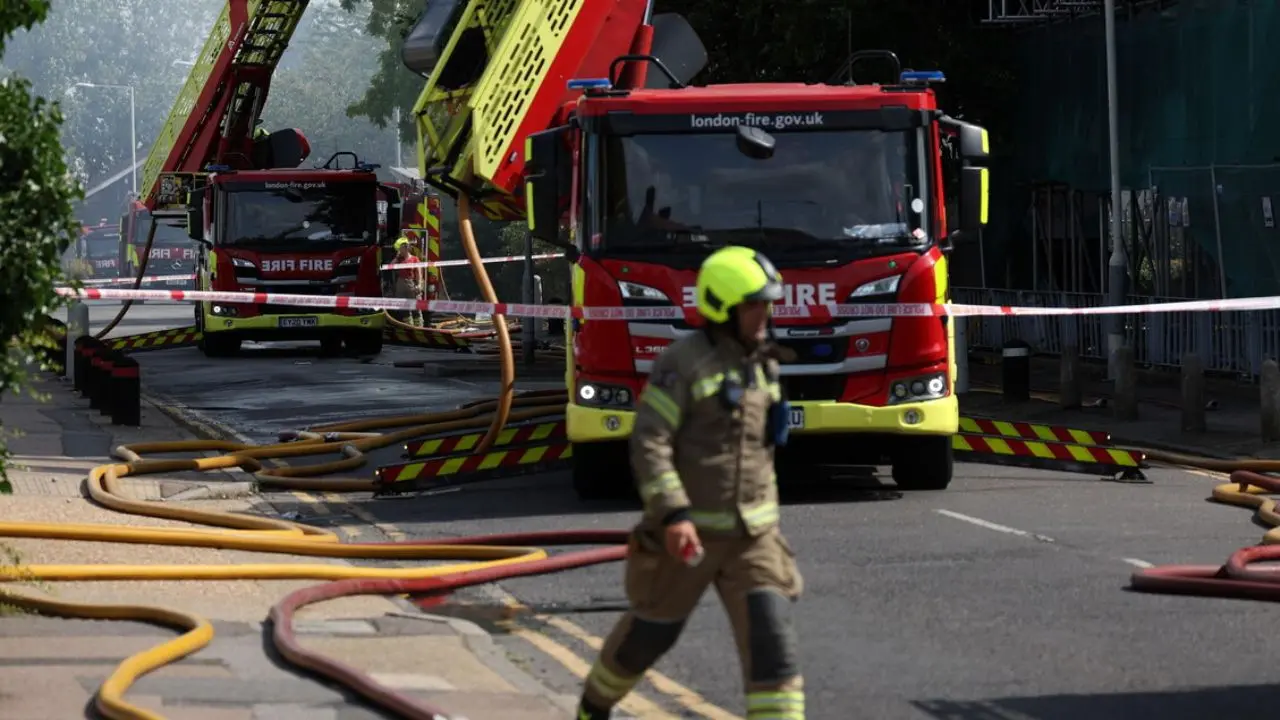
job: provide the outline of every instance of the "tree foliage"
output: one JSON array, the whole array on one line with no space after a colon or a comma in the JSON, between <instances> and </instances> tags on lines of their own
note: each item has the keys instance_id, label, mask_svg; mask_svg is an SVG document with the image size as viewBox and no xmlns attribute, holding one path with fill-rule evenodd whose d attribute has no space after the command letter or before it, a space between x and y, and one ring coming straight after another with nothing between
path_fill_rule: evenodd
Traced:
<instances>
[{"instance_id":1,"label":"tree foliage","mask_svg":"<svg viewBox=\"0 0 1280 720\"><path fill-rule=\"evenodd\" d=\"M25 387L25 369L37 362L37 348L50 342L44 321L62 302L53 289L61 282L61 256L81 227L73 218L73 204L81 195L81 189L64 162L59 130L62 118L58 107L33 93L30 82L15 74L0 80L0 398L11 391ZM7 40L17 28L29 28L45 19L49 4L43 0L7 0L0 8L0 60L8 48ZM8 454L0 437L0 480L4 480L4 467Z\"/></svg>"},{"instance_id":2,"label":"tree foliage","mask_svg":"<svg viewBox=\"0 0 1280 720\"><path fill-rule=\"evenodd\" d=\"M129 166L134 155L130 145L130 98L127 89L76 87L77 83L134 87L139 160L144 159L167 118L177 95L226 0L57 0L43 25L16 34L6 57L0 63L0 76L11 70L28 78L42 95L60 99L67 113L62 136L71 165L89 186ZM385 165L395 161L395 135L361 117L348 117L342 110L359 98L374 76L380 39L363 33L364 14L344 11L336 0L312 0L273 78L271 92L263 113L269 128L294 127L302 129L312 144L312 159L322 161L338 150L355 150L362 158ZM117 214L130 183L126 177L102 212L86 216L90 222Z\"/></svg>"}]
</instances>

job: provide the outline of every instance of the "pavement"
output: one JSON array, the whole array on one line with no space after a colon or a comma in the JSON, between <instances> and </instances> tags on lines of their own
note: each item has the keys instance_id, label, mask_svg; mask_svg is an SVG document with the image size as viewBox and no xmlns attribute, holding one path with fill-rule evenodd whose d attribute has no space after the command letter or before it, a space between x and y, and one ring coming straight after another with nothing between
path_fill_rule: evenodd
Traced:
<instances>
[{"instance_id":1,"label":"pavement","mask_svg":"<svg viewBox=\"0 0 1280 720\"><path fill-rule=\"evenodd\" d=\"M314 583L289 581L139 581L26 584L23 591L44 591L59 599L100 603L161 604L200 614L214 623L216 635L212 646L142 679L125 697L174 720L358 720L385 717L344 692L288 668L266 651L262 624L271 606L289 592ZM485 631L465 619L427 614L399 598L359 597L340 599L303 609L296 624L303 644L372 674L378 681L473 719L549 720L568 716L568 699L554 696L511 662ZM75 394L66 381L42 375L38 387L45 400L11 394L0 399L0 426L21 434L7 439L15 461L8 472L13 494L0 495L0 515L5 521L182 527L183 523L123 515L93 504L81 492L89 468L107 461L111 447L135 442L193 439L194 435L155 405L146 404L140 428L115 427ZM125 657L173 637L172 631L142 623L76 620L21 615L0 617L0 720L59 720L94 716L88 709L98 686ZM225 564L281 562L278 555L208 549L31 539L4 539L0 542L27 564ZM252 494L249 479L233 471L124 478L124 488L131 497L208 510L278 516L292 508L278 506L280 498ZM338 563L324 558L290 558L297 563ZM355 537L359 530L343 526L343 536Z\"/></svg>"},{"instance_id":2,"label":"pavement","mask_svg":"<svg viewBox=\"0 0 1280 720\"><path fill-rule=\"evenodd\" d=\"M1130 593L1125 587L1133 569L1168 563L1220 564L1232 552L1261 536L1247 511L1204 502L1217 478L1177 468L1152 468L1147 486L1110 483L1089 475L961 463L951 488L943 493L909 493L895 500L880 468L871 476L783 476L783 527L798 556L808 590L796 609L811 720L986 719L1246 718L1270 712L1280 697L1270 666L1272 652L1259 634L1275 613L1265 604ZM428 376L414 363L440 354L390 347L375 361L317 357L309 347L262 346L226 361L209 362L191 348L139 353L145 387L199 426L265 443L283 430L342 419L446 410L496 393L495 375ZM474 621L521 667L559 696L573 696L623 605L620 566L606 565L567 573L519 579L461 592L429 612ZM578 502L563 472L487 482L429 497L267 496L275 507L299 512L308 523L323 520L316 509L349 518L360 538L425 539L510 531L630 527L638 512L629 502ZM735 719L742 716L741 679L725 617L709 593L675 646L641 685L626 709L635 716ZM1119 425L1105 408L1057 415L1051 402L1012 406L974 392L961 400L966 413L1078 426L1095 423L1116 437L1191 446L1177 431L1176 413L1144 383L1141 422ZM1245 392L1210 415L1211 449L1246 445L1258 427ZM149 305L133 309L118 333L175 327L190 313L186 306ZM390 448L373 454L364 472L399 458ZM553 387L553 380L523 378L517 370L518 388ZM1040 372L1037 389L1052 393L1057 373ZM93 309L95 323L109 319L108 308Z\"/></svg>"}]
</instances>

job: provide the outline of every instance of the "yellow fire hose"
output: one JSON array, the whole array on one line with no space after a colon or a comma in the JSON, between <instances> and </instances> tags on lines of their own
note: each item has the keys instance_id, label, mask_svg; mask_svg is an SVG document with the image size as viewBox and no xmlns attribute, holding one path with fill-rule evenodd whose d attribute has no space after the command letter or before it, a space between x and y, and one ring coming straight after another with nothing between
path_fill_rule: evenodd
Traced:
<instances>
[{"instance_id":1,"label":"yellow fire hose","mask_svg":"<svg viewBox=\"0 0 1280 720\"><path fill-rule=\"evenodd\" d=\"M540 560L548 556L543 549L528 547L343 544L333 532L289 521L178 507L126 497L119 479L146 474L241 467L267 486L323 491L372 489L373 482L306 480L300 479L358 467L365 461L364 453L428 434L488 424L495 402L488 402L450 413L378 419L324 426L301 434L296 441L258 447L215 440L138 444L116 448L114 454L125 462L94 467L86 482L92 500L123 513L203 524L210 529L140 528L113 525L0 522L0 536L203 547L323 557L416 560L462 560L471 562L410 569L357 567L348 565L258 564L192 566L74 565L31 565L0 569L0 582L29 581L299 579L334 580L356 578L419 579ZM96 705L104 715L115 720L164 720L161 716L126 702L122 696L140 676L206 647L213 637L212 626L202 618L176 610L156 607L72 603L0 589L0 602L64 617L143 620L183 630L179 637L139 653L121 663L99 690ZM564 396L545 393L515 398L512 419L528 419L562 413ZM272 458L301 457L341 452L343 459L310 465L265 469L261 461ZM139 454L207 451L221 450L227 454L211 458L143 461ZM371 429L405 428L385 434L373 434Z\"/></svg>"}]
</instances>

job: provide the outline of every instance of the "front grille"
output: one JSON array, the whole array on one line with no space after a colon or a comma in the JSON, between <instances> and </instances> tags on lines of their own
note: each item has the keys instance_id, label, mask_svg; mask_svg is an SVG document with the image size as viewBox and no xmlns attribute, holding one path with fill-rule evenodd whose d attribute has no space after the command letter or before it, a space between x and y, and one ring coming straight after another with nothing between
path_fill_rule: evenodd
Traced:
<instances>
[{"instance_id":1,"label":"front grille","mask_svg":"<svg viewBox=\"0 0 1280 720\"><path fill-rule=\"evenodd\" d=\"M798 355L793 364L819 364L840 362L848 356L849 337L826 337L810 339L780 339L779 344L794 351Z\"/></svg>"},{"instance_id":2,"label":"front grille","mask_svg":"<svg viewBox=\"0 0 1280 720\"><path fill-rule=\"evenodd\" d=\"M331 296L336 294L336 288L331 285L319 285L300 284L296 285L279 285L258 287L257 291L272 294L304 295L313 296ZM264 304L258 308L261 314L289 314L312 313L325 310L320 308L291 305L269 304Z\"/></svg>"},{"instance_id":3,"label":"front grille","mask_svg":"<svg viewBox=\"0 0 1280 720\"><path fill-rule=\"evenodd\" d=\"M847 376L843 374L837 375L801 376L782 376L780 381L787 399L793 401L824 401L839 400L843 394Z\"/></svg>"}]
</instances>

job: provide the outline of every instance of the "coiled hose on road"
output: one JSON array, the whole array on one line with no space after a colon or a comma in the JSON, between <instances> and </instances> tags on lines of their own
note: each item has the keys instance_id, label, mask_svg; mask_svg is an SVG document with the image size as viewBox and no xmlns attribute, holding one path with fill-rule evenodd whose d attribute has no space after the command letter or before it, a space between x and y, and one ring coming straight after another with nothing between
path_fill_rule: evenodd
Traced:
<instances>
[{"instance_id":1,"label":"coiled hose on road","mask_svg":"<svg viewBox=\"0 0 1280 720\"><path fill-rule=\"evenodd\" d=\"M1280 461L1257 459L1220 460L1144 449L1149 460L1175 465L1229 474L1229 482L1214 487L1210 500L1216 502L1254 509L1256 520L1270 527L1258 545L1242 548L1231 555L1223 566L1171 565L1138 570L1131 575L1131 587L1139 592L1280 601L1280 567L1257 567L1260 563L1280 560L1280 516L1276 500L1264 495L1280 493L1280 477L1270 474L1280 472Z\"/></svg>"},{"instance_id":2,"label":"coiled hose on road","mask_svg":"<svg viewBox=\"0 0 1280 720\"><path fill-rule=\"evenodd\" d=\"M299 607L350 595L437 594L472 585L620 560L625 554L626 531L574 531L480 536L428 542L344 543L332 532L290 521L184 508L128 498L120 487L120 478L156 473L236 468L252 472L260 484L274 488L328 492L372 490L372 481L313 479L320 475L362 466L368 452L428 434L488 425L498 404L490 401L446 413L335 424L286 435L292 440L262 447L217 440L134 444L116 448L113 454L124 462L94 467L87 480L89 496L98 503L123 513L195 523L211 529L139 528L110 525L0 522L0 536L204 547L333 558L465 561L460 564L401 569L309 564L254 564L187 566L32 565L0 569L0 581L310 579L338 581L293 592L271 610L271 638L281 656L295 665L346 686L372 703L410 720L449 717L447 712L383 686L355 668L302 648L294 636L291 619ZM141 620L182 630L179 637L125 659L99 688L94 707L111 720L163 720L162 716L127 702L123 696L139 677L206 647L213 638L213 627L203 618L177 610L159 607L72 603L0 589L0 602L63 617ZM564 392L526 393L513 399L511 420L523 420L562 413ZM337 453L341 460L266 469L262 461ZM144 460L142 454L213 451L226 453L212 458ZM540 545L606 545L610 547L550 555ZM371 431L400 428L382 435Z\"/></svg>"}]
</instances>

